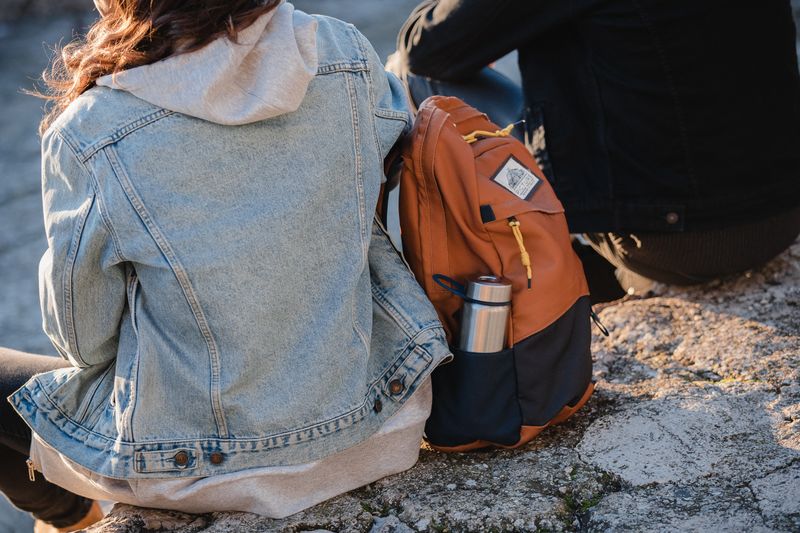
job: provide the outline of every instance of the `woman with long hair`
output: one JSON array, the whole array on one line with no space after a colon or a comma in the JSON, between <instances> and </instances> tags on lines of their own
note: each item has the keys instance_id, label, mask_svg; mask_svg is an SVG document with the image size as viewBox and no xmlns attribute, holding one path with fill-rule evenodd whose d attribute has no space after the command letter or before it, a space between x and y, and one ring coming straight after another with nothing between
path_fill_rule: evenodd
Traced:
<instances>
[{"instance_id":1,"label":"woman with long hair","mask_svg":"<svg viewBox=\"0 0 800 533\"><path fill-rule=\"evenodd\" d=\"M55 528L73 530L99 519L98 499L193 512L239 509L279 518L415 464L430 398L427 376L450 353L435 313L374 216L386 156L410 120L399 83L386 73L367 40L350 25L325 17L309 16L278 0L97 0L101 16L83 40L67 45L46 80L52 106L42 125L42 188L48 248L39 267L43 327L64 360L0 349L0 391L10 401L0 406L0 489L15 505Z\"/></svg>"}]
</instances>

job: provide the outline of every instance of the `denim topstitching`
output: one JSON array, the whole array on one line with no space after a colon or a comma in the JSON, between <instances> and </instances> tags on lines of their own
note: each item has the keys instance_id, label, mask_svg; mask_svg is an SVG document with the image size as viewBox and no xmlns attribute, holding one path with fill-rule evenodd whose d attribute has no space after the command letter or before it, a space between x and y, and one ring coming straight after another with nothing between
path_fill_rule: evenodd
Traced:
<instances>
[{"instance_id":1,"label":"denim topstitching","mask_svg":"<svg viewBox=\"0 0 800 533\"><path fill-rule=\"evenodd\" d=\"M75 329L75 322L73 304L73 276L75 263L86 222L92 208L95 204L95 197L93 193L81 207L78 223L75 228L71 245L66 258L66 263L62 280L62 291L64 315L64 324L67 331L68 348L75 359L81 366L89 366L89 363L85 361L81 355L77 341L77 335Z\"/></svg>"}]
</instances>

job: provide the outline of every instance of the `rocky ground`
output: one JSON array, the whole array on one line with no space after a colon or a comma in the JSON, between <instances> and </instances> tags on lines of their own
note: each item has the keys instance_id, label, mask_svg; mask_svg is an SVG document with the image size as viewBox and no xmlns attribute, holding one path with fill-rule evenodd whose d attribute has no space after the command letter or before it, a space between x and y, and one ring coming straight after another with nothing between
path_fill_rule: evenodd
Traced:
<instances>
[{"instance_id":1,"label":"rocky ground","mask_svg":"<svg viewBox=\"0 0 800 533\"><path fill-rule=\"evenodd\" d=\"M735 529L758 531L800 531L800 242L761 270L739 278L687 290L659 287L649 299L632 298L606 306L600 313L613 336L594 338L598 391L585 409L564 425L546 431L538 440L519 451L494 451L454 456L423 450L419 464L406 473L383 480L279 522L237 512L196 516L119 506L93 531L114 532L155 531L214 532L331 530L380 532L485 530L554 531L646 530L717 531ZM91 20L82 9L40 17L56 4L35 0L0 0L0 22L16 9L15 21L0 23L0 174L0 260L0 345L52 354L48 340L40 333L36 289L36 263L44 248L38 183L38 140L34 131L41 103L20 93L43 68L47 59L43 42L54 43ZM306 10L330 13L357 23L384 57L392 50L395 30L416 0L302 0L295 3ZM30 522L14 513L0 497L0 533L31 531ZM60 0L71 5L87 0Z\"/></svg>"},{"instance_id":2,"label":"rocky ground","mask_svg":"<svg viewBox=\"0 0 800 533\"><path fill-rule=\"evenodd\" d=\"M759 272L687 290L659 286L649 298L631 298L605 306L599 314L612 333L608 339L598 335L593 339L597 391L585 409L564 425L547 430L538 440L521 450L449 455L423 449L419 464L408 472L372 484L284 520L270 520L243 513L219 513L197 516L119 506L102 523L88 531L110 533L169 530L182 532L297 531L321 530L375 532L444 531L800 531L800 241Z\"/></svg>"}]
</instances>

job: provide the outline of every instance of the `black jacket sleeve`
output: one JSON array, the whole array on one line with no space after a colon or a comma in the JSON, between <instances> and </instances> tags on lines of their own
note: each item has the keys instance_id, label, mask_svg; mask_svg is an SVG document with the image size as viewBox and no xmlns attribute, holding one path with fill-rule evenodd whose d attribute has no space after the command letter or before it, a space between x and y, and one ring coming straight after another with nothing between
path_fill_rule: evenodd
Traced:
<instances>
[{"instance_id":1,"label":"black jacket sleeve","mask_svg":"<svg viewBox=\"0 0 800 533\"><path fill-rule=\"evenodd\" d=\"M412 13L401 30L398 39L398 50L410 71L416 74L443 80L457 80L467 77L539 35L564 23L576 14L575 2L571 0L424 0Z\"/></svg>"}]
</instances>

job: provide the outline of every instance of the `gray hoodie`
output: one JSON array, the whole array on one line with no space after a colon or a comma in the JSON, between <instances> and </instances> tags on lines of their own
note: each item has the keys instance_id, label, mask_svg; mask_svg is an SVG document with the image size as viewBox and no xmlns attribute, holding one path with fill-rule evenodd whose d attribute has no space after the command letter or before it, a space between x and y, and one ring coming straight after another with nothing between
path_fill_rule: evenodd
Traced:
<instances>
[{"instance_id":1,"label":"gray hoodie","mask_svg":"<svg viewBox=\"0 0 800 533\"><path fill-rule=\"evenodd\" d=\"M306 13L294 10L291 4L281 3L278 7L257 19L253 24L239 33L238 44L226 39L217 39L200 50L167 58L161 61L99 78L97 85L125 90L146 101L160 107L224 125L238 125L256 122L296 110L303 100L310 82L316 73L318 64L316 37L317 21Z\"/></svg>"}]
</instances>

